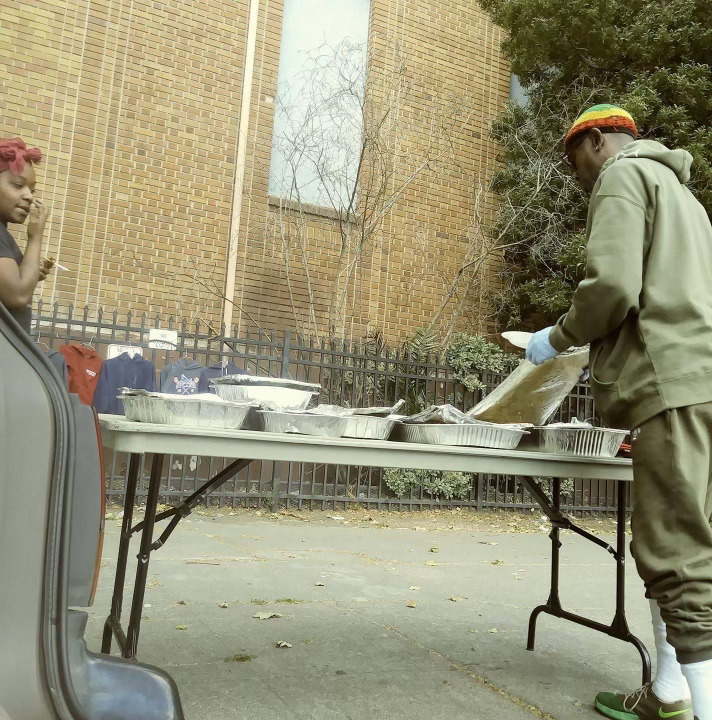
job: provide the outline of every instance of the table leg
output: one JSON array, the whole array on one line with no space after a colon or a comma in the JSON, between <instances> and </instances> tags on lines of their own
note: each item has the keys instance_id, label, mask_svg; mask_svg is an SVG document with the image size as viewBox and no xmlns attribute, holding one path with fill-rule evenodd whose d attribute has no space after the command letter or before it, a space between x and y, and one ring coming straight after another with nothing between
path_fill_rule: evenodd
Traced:
<instances>
[{"instance_id":1,"label":"table leg","mask_svg":"<svg viewBox=\"0 0 712 720\"><path fill-rule=\"evenodd\" d=\"M553 504L547 497L533 478L524 478L523 481L549 518L552 523L552 559L550 595L547 603L534 609L530 617L527 646L527 650L533 650L535 644L536 622L542 612L589 628L634 645L641 656L643 685L650 681L651 669L648 651L640 640L630 633L625 613L625 556L626 552L625 529L626 518L625 495L625 485L621 482L617 482L617 533L616 550L604 541L579 527L561 513L560 506L560 481L553 479ZM568 529L605 549L612 554L616 562L616 609L613 621L608 625L566 611L562 608L559 595L560 543L560 529Z\"/></svg>"},{"instance_id":2,"label":"table leg","mask_svg":"<svg viewBox=\"0 0 712 720\"><path fill-rule=\"evenodd\" d=\"M156 454L153 459L144 519L132 527L133 513L141 455L131 455L124 507L124 511L111 612L106 621L102 643L102 652L110 653L113 634L124 657L135 659L137 649L150 556L152 552L162 547L181 519L189 515L203 494L225 482L249 464L251 460L236 460L205 483L178 506L161 513L156 513L164 456ZM129 625L126 634L121 625L121 614L127 562L131 536L141 531L141 542L133 594ZM158 540L153 541L155 522L170 518L170 522Z\"/></svg>"},{"instance_id":3,"label":"table leg","mask_svg":"<svg viewBox=\"0 0 712 720\"><path fill-rule=\"evenodd\" d=\"M105 622L101 648L101 652L107 654L111 652L112 636L116 633L123 651L124 639L120 624L123 601L123 595L129 546L132 533L131 529L138 477L141 461L141 454L131 454L129 461L129 467L126 487L118 555L110 613Z\"/></svg>"},{"instance_id":4,"label":"table leg","mask_svg":"<svg viewBox=\"0 0 712 720\"><path fill-rule=\"evenodd\" d=\"M145 509L145 517L139 552L130 618L126 636L127 640L123 653L126 658L135 659L138 642L145 590L147 580L153 534L164 458L163 454L154 454Z\"/></svg>"},{"instance_id":5,"label":"table leg","mask_svg":"<svg viewBox=\"0 0 712 720\"><path fill-rule=\"evenodd\" d=\"M542 612L557 614L562 612L559 594L560 560L560 529L556 523L552 522L552 529L549 536L552 544L551 579L550 594L546 604L536 607L530 617L528 632L527 650L533 651L535 645L536 621ZM552 483L553 499L553 510L560 515L560 478L554 478Z\"/></svg>"}]
</instances>

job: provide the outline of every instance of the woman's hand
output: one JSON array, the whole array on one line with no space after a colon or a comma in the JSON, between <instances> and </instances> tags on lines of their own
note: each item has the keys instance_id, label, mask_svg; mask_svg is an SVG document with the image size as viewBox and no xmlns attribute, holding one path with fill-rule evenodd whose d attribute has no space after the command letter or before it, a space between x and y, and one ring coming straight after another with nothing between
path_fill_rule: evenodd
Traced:
<instances>
[{"instance_id":1,"label":"woman's hand","mask_svg":"<svg viewBox=\"0 0 712 720\"><path fill-rule=\"evenodd\" d=\"M41 240L47 220L50 214L50 209L41 202L38 198L34 198L30 206L29 219L27 228L28 236L28 240L35 241Z\"/></svg>"},{"instance_id":2,"label":"woman's hand","mask_svg":"<svg viewBox=\"0 0 712 720\"><path fill-rule=\"evenodd\" d=\"M41 282L46 279L51 269L54 267L55 263L54 259L50 258L46 258L41 261L40 272L38 282Z\"/></svg>"}]
</instances>

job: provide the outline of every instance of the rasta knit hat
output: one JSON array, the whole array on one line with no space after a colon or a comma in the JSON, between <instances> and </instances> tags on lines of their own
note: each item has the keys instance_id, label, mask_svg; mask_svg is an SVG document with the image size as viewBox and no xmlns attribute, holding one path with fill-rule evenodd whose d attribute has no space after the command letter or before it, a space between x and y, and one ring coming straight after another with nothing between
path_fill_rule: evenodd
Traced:
<instances>
[{"instance_id":1,"label":"rasta knit hat","mask_svg":"<svg viewBox=\"0 0 712 720\"><path fill-rule=\"evenodd\" d=\"M36 163L41 160L42 154L39 148L27 148L25 142L20 138L14 138L12 139L0 139L0 173L8 169L18 175L22 173L27 162Z\"/></svg>"},{"instance_id":2,"label":"rasta knit hat","mask_svg":"<svg viewBox=\"0 0 712 720\"><path fill-rule=\"evenodd\" d=\"M626 133L636 140L638 132L632 116L622 108L608 104L598 104L583 112L574 122L565 139L564 143L567 151L589 131L596 128L603 132L615 132Z\"/></svg>"}]
</instances>

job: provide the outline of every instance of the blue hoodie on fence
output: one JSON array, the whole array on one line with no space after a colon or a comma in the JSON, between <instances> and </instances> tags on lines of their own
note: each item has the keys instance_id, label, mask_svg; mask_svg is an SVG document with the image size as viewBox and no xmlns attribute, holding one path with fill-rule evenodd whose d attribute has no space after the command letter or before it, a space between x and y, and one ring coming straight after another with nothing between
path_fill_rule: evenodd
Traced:
<instances>
[{"instance_id":1,"label":"blue hoodie on fence","mask_svg":"<svg viewBox=\"0 0 712 720\"><path fill-rule=\"evenodd\" d=\"M229 362L224 368L221 363L217 363L202 370L199 377L198 390L199 393L215 393L215 389L210 383L211 379L227 375L244 374L249 374L245 370L241 370L233 364Z\"/></svg>"},{"instance_id":2,"label":"blue hoodie on fence","mask_svg":"<svg viewBox=\"0 0 712 720\"><path fill-rule=\"evenodd\" d=\"M192 395L198 393L198 387L200 374L204 370L204 366L191 358L182 357L176 362L168 365L164 367L160 374L160 379L159 383L161 392L180 395Z\"/></svg>"},{"instance_id":3,"label":"blue hoodie on fence","mask_svg":"<svg viewBox=\"0 0 712 720\"><path fill-rule=\"evenodd\" d=\"M93 401L93 405L99 413L103 413L121 415L125 415L123 403L117 396L121 387L151 391L156 391L156 370L153 363L137 354L132 357L126 352L117 357L103 362Z\"/></svg>"}]
</instances>

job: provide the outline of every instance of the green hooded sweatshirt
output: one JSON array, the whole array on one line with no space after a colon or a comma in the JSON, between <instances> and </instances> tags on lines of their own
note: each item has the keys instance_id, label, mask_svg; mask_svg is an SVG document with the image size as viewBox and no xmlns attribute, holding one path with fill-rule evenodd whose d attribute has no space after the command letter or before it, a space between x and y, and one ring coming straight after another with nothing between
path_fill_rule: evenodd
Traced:
<instances>
[{"instance_id":1,"label":"green hooded sweatshirt","mask_svg":"<svg viewBox=\"0 0 712 720\"><path fill-rule=\"evenodd\" d=\"M598 412L607 424L631 430L664 410L712 401L712 227L704 209L687 187L693 157L685 150L670 150L655 141L634 141L605 163L592 193L587 222L587 277L578 285L570 310L561 318L550 334L550 342L557 351L590 343L590 377Z\"/></svg>"}]
</instances>

